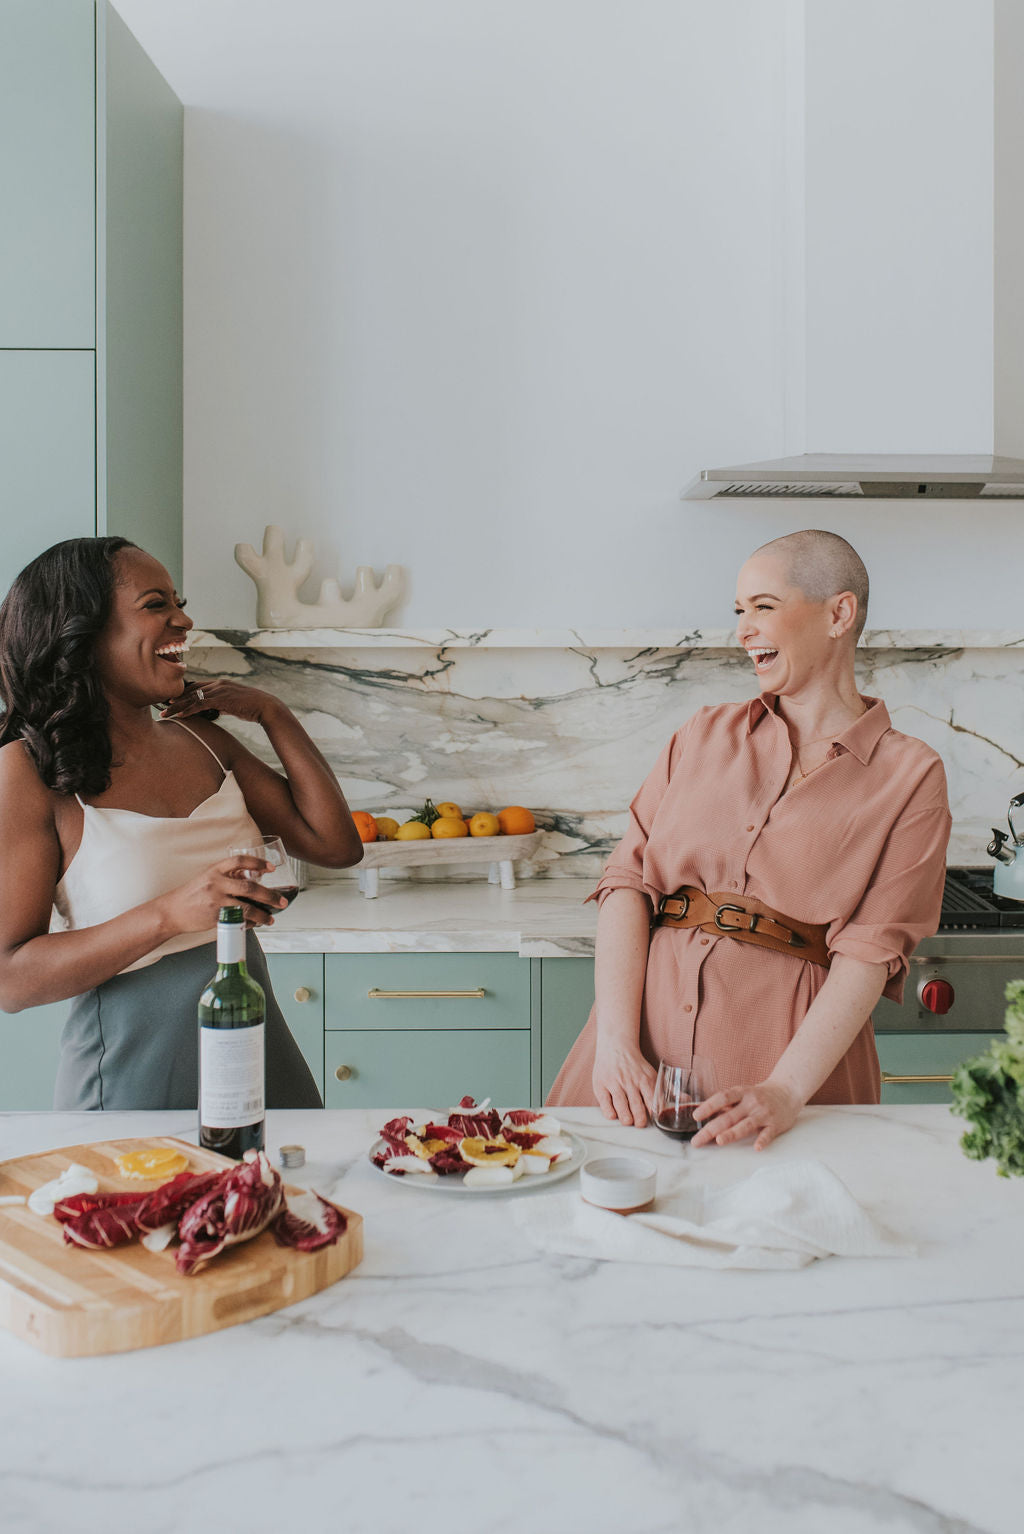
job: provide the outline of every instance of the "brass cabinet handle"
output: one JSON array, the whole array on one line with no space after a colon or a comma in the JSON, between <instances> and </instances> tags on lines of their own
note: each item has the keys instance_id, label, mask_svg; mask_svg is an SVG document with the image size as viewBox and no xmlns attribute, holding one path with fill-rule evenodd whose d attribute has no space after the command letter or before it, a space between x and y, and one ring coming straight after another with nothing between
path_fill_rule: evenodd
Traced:
<instances>
[{"instance_id":1,"label":"brass cabinet handle","mask_svg":"<svg viewBox=\"0 0 1024 1534\"><path fill-rule=\"evenodd\" d=\"M312 991L308 988L304 986L299 986L294 993L294 1000L299 1003L306 1003L311 999Z\"/></svg>"},{"instance_id":2,"label":"brass cabinet handle","mask_svg":"<svg viewBox=\"0 0 1024 1534\"><path fill-rule=\"evenodd\" d=\"M952 1074L891 1074L884 1071L881 1074L881 1081L882 1085L895 1084L949 1084L952 1080Z\"/></svg>"},{"instance_id":3,"label":"brass cabinet handle","mask_svg":"<svg viewBox=\"0 0 1024 1534\"><path fill-rule=\"evenodd\" d=\"M353 1074L352 1068L347 1065L339 1065L335 1070L334 1074L336 1079L340 1082L345 1081L351 1078Z\"/></svg>"},{"instance_id":4,"label":"brass cabinet handle","mask_svg":"<svg viewBox=\"0 0 1024 1534\"><path fill-rule=\"evenodd\" d=\"M368 998L373 1000L382 999L476 999L483 998L486 994L485 988L481 987L465 990L388 990L374 987L367 992Z\"/></svg>"}]
</instances>

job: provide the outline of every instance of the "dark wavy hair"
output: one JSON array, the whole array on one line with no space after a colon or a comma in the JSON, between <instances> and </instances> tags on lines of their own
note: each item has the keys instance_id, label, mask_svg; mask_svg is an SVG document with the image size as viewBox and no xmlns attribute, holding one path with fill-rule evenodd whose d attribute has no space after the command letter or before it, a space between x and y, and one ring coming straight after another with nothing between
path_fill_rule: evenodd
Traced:
<instances>
[{"instance_id":1,"label":"dark wavy hair","mask_svg":"<svg viewBox=\"0 0 1024 1534\"><path fill-rule=\"evenodd\" d=\"M43 781L56 792L98 794L110 785L111 749L108 728L109 706L95 668L94 643L109 617L116 580L115 559L123 549L137 547L124 537L71 538L49 548L19 572L0 608L0 703L5 711L0 720L0 744L23 739Z\"/></svg>"}]
</instances>

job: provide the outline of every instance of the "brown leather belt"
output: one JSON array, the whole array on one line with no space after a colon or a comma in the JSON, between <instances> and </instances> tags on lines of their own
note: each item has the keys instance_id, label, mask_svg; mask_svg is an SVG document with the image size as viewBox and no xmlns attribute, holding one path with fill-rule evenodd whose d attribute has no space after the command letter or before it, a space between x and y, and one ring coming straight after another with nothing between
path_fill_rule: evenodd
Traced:
<instances>
[{"instance_id":1,"label":"brown leather belt","mask_svg":"<svg viewBox=\"0 0 1024 1534\"><path fill-rule=\"evenodd\" d=\"M695 887L683 887L673 895L662 897L653 924L679 928L699 927L709 933L723 934L742 941L789 954L827 968L831 962L826 943L827 924L804 923L778 912L749 896L703 891Z\"/></svg>"}]
</instances>

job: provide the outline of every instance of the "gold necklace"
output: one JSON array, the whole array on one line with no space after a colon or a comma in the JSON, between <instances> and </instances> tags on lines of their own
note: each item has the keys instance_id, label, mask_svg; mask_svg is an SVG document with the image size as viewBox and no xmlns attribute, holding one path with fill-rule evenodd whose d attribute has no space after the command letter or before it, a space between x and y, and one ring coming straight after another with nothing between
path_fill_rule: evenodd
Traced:
<instances>
[{"instance_id":1,"label":"gold necklace","mask_svg":"<svg viewBox=\"0 0 1024 1534\"><path fill-rule=\"evenodd\" d=\"M796 752L797 765L802 769L793 781L792 787L807 778L826 764L831 759L831 755L827 755L822 761L807 771L803 771L799 752Z\"/></svg>"}]
</instances>

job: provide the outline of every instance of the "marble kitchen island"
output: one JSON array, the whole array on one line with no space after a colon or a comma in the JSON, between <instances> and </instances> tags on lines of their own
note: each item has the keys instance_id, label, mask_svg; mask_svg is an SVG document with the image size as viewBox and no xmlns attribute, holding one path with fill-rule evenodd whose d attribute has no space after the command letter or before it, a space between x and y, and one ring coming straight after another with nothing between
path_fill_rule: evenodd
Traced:
<instances>
[{"instance_id":1,"label":"marble kitchen island","mask_svg":"<svg viewBox=\"0 0 1024 1534\"><path fill-rule=\"evenodd\" d=\"M557 1188L507 1196L458 1197L386 1182L365 1161L380 1112L271 1113L267 1148L295 1140L307 1146L306 1180L365 1215L365 1262L337 1286L288 1310L190 1342L96 1359L56 1360L1 1332L3 1527L9 1531L335 1530L355 1534L476 1527L494 1534L663 1534L702 1530L797 1534L1019 1534L1024 1496L1020 1384L1024 1329L1024 1183L997 1178L993 1165L968 1162L956 1146L963 1125L941 1107L807 1109L793 1131L760 1157L748 1146L685 1151L656 1134L609 1125L592 1109L561 1115L594 1146L631 1146L687 1164L689 1176L719 1187L774 1159L818 1157L877 1218L919 1246L916 1257L825 1260L798 1272L722 1272L587 1261L539 1253L529 1239L529 1202L560 1196ZM86 1140L158 1133L194 1136L190 1114L0 1115L0 1157Z\"/></svg>"}]
</instances>

